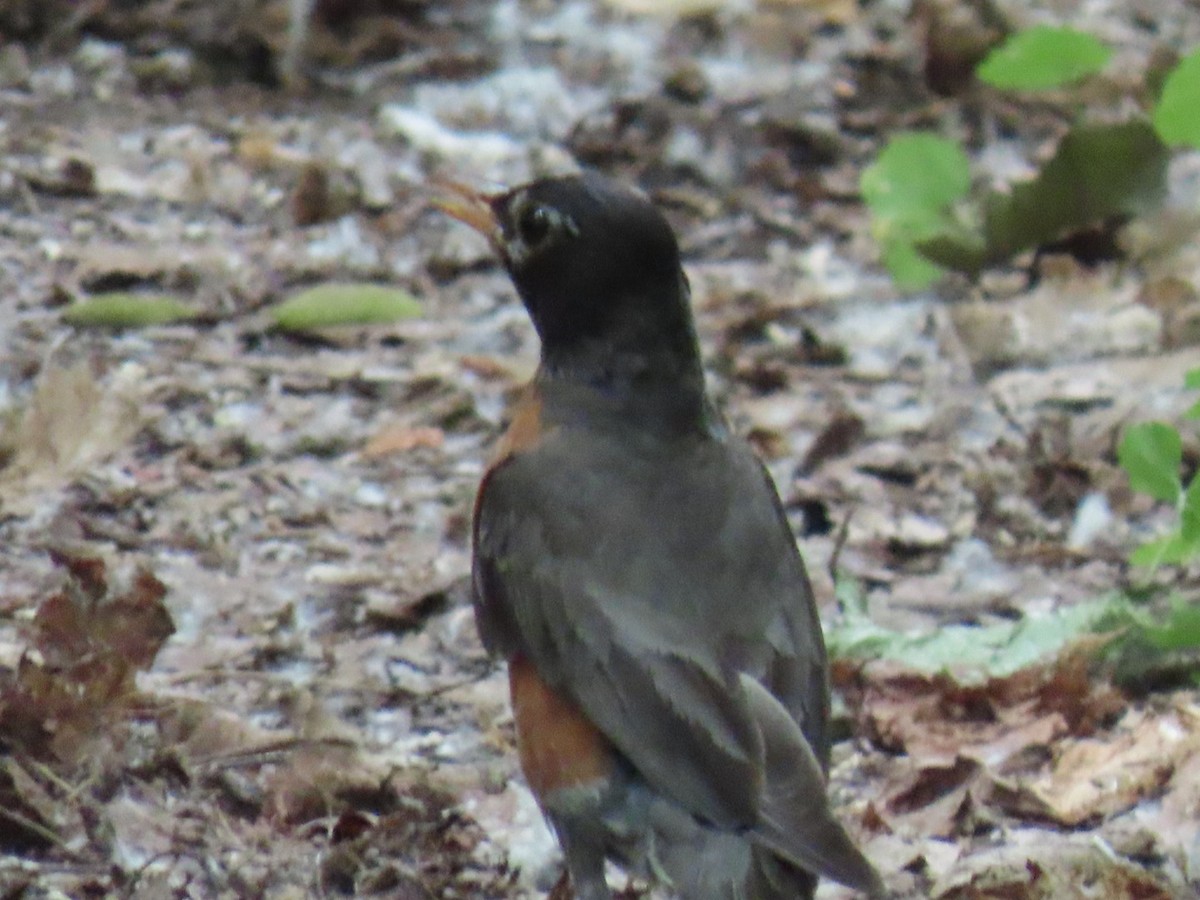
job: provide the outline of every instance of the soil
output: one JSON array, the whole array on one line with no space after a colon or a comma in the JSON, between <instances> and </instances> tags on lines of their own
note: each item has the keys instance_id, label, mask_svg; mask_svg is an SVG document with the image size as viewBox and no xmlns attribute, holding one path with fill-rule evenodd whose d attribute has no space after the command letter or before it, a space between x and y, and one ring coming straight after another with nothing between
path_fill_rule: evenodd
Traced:
<instances>
[{"instance_id":1,"label":"soil","mask_svg":"<svg viewBox=\"0 0 1200 900\"><path fill-rule=\"evenodd\" d=\"M0 897L537 897L551 888L561 871L556 847L516 769L505 675L478 644L469 603L469 523L474 491L509 402L537 363L536 337L483 240L428 206L437 177L501 186L586 164L643 187L670 217L683 245L711 389L722 410L768 461L800 540L829 629L844 621L832 577L857 587L872 623L901 633L1029 620L1118 591L1193 596L1196 570L1132 571L1128 552L1169 523L1171 510L1131 491L1114 452L1124 425L1150 418L1176 422L1193 401L1182 381L1200 357L1197 155L1177 153L1164 209L1123 226L1114 254L1031 253L972 282L952 275L928 291L901 293L881 266L857 180L892 134L927 127L964 140L981 181L1008 178L1045 156L1081 100L1007 97L969 79L971 54L1010 28L1068 22L1110 42L1117 57L1081 102L1128 113L1146 70L1200 42L1196 5L1173 2L986 4L826 0L317 1L249 2L0 0L0 800ZM1191 897L1200 893L1200 695L1177 671L1118 689L1072 654L976 692L923 675L842 662L832 796L893 890L903 897ZM422 304L418 318L297 333L275 327L270 308L301 288L328 282L379 282L407 290ZM194 318L136 329L71 326L63 314L78 299L119 291L181 298ZM1063 759L1105 785L1093 794L1064 779ZM1183 427L1186 469L1200 458L1194 428ZM928 713L941 724L919 735L900 726ZM986 755L1006 740L1003 766Z\"/></svg>"}]
</instances>

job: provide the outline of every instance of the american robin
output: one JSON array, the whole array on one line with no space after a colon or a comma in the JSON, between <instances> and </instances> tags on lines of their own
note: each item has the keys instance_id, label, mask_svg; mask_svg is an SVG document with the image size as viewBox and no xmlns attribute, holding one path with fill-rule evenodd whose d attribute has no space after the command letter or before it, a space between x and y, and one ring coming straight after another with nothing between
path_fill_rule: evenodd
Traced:
<instances>
[{"instance_id":1,"label":"american robin","mask_svg":"<svg viewBox=\"0 0 1200 900\"><path fill-rule=\"evenodd\" d=\"M747 444L730 433L708 399L678 246L668 222L644 195L595 173L541 180L492 196L458 186L437 205L487 236L511 277L541 340L541 360L478 491L473 524L473 580L476 621L486 648L507 661L520 761L524 775L558 837L578 900L607 900L605 861L611 859L688 900L781 900L812 896L819 875L879 897L882 881L829 810L826 796L828 673L822 633L807 575L772 480Z\"/></svg>"}]
</instances>

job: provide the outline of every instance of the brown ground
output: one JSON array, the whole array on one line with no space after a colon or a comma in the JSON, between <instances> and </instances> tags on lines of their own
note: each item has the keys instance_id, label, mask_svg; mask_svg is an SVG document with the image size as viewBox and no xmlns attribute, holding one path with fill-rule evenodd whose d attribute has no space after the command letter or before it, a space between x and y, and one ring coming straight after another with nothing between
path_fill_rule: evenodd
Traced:
<instances>
[{"instance_id":1,"label":"brown ground","mask_svg":"<svg viewBox=\"0 0 1200 900\"><path fill-rule=\"evenodd\" d=\"M948 100L928 86L962 88L935 4L809 2L663 3L660 18L627 12L623 2L319 2L307 52L308 79L287 92L271 82L287 41L285 3L0 1L0 666L0 897L521 897L555 880L553 846L516 774L503 678L477 644L466 591L472 492L508 399L537 360L531 329L480 239L425 208L431 174L507 184L578 161L642 184L668 212L684 243L713 390L731 419L765 454L786 498L832 628L839 621L828 568L862 587L875 623L905 630L1036 617L1131 585L1127 552L1167 518L1165 510L1130 492L1113 458L1121 425L1149 417L1179 420L1183 372L1197 361L1194 160L1182 157L1173 176L1173 213L1141 224L1156 252L1088 269L1066 259L989 274L978 286L950 279L936 292L902 296L879 269L856 179L890 133L935 126L965 138L982 175L1037 153L1070 117L1048 102L1015 102L972 87ZM839 807L897 892L910 897L1193 897L1200 882L1200 703L1173 678L1121 695L1089 672L1087 647L979 686L914 673L894 663L837 667L847 703L832 785ZM1016 22L1068 21L1106 37L1120 52L1092 103L1131 92L1152 54L1200 39L1195 5L1148 0L1108 4L1001 4ZM300 337L271 329L267 308L298 287L330 280L377 280L409 288L425 308L420 319ZM201 315L196 322L127 330L71 328L61 313L78 296L119 289L172 291ZM1095 534L1080 534L1081 507L1105 503Z\"/></svg>"}]
</instances>

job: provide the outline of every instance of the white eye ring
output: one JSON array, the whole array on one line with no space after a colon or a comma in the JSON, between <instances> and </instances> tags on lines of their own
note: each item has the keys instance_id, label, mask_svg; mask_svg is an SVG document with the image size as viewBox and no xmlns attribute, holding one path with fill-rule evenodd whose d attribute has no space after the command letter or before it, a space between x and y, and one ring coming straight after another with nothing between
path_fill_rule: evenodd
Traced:
<instances>
[{"instance_id":1,"label":"white eye ring","mask_svg":"<svg viewBox=\"0 0 1200 900\"><path fill-rule=\"evenodd\" d=\"M580 232L574 220L551 206L535 202L523 196L513 205L512 232L506 248L509 260L515 264L521 264L563 236L577 237Z\"/></svg>"}]
</instances>

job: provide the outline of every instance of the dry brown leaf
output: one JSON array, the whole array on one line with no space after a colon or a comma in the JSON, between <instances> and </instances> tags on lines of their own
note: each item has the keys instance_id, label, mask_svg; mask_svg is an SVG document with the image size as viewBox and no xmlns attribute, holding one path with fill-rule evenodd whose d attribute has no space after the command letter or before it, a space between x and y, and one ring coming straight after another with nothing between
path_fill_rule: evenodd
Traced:
<instances>
[{"instance_id":1,"label":"dry brown leaf","mask_svg":"<svg viewBox=\"0 0 1200 900\"><path fill-rule=\"evenodd\" d=\"M868 734L881 746L907 753L890 785L884 789L877 813L890 830L946 838L975 833L1001 810L1019 816L1048 819L1045 809L1030 802L1023 791L1006 777L1042 766L1064 739L1092 734L1099 724L1122 707L1124 701L1110 686L1094 684L1089 677L1089 654L1078 648L1050 664L1025 670L980 684L961 684L948 673L932 675L915 672L888 661L871 662L852 674L843 666L835 666L835 679L843 684Z\"/></svg>"},{"instance_id":2,"label":"dry brown leaf","mask_svg":"<svg viewBox=\"0 0 1200 900\"><path fill-rule=\"evenodd\" d=\"M827 460L847 455L866 435L866 422L852 411L846 409L838 412L832 417L820 433L815 437L799 467L799 474L811 474Z\"/></svg>"},{"instance_id":3,"label":"dry brown leaf","mask_svg":"<svg viewBox=\"0 0 1200 900\"><path fill-rule=\"evenodd\" d=\"M986 2L963 2L959 0L916 0L912 6L912 18L925 52L924 72L927 83L936 92L944 96L950 96L964 92L974 83L974 69L992 47L1002 40L1008 28L1006 23L999 18L993 5Z\"/></svg>"},{"instance_id":4,"label":"dry brown leaf","mask_svg":"<svg viewBox=\"0 0 1200 900\"><path fill-rule=\"evenodd\" d=\"M34 618L35 645L47 665L67 670L85 664L91 656L107 658L129 673L149 667L163 644L175 630L163 601L167 588L147 569L139 567L128 590L106 598L108 583L103 559L54 551L55 562L68 568L71 579L66 590L50 597L41 604Z\"/></svg>"},{"instance_id":5,"label":"dry brown leaf","mask_svg":"<svg viewBox=\"0 0 1200 900\"><path fill-rule=\"evenodd\" d=\"M1093 683L1089 674L1089 655L1082 649L1064 654L1051 664L1023 669L1009 676L977 684L960 684L950 673L928 674L915 672L885 660L869 663L854 672L835 665L834 677L844 689L865 730L877 744L892 750L903 750L920 762L947 764L961 755L977 759L994 770L1001 771L1007 762L1029 748L1044 747L1064 735L1089 735L1099 723L1125 706L1123 699L1111 686Z\"/></svg>"},{"instance_id":6,"label":"dry brown leaf","mask_svg":"<svg viewBox=\"0 0 1200 900\"><path fill-rule=\"evenodd\" d=\"M361 453L365 458L372 459L399 453L404 453L419 448L438 449L443 446L445 435L442 429L430 426L416 426L401 424L395 424L385 428L370 439Z\"/></svg>"},{"instance_id":7,"label":"dry brown leaf","mask_svg":"<svg viewBox=\"0 0 1200 900\"><path fill-rule=\"evenodd\" d=\"M1200 707L1182 703L1164 714L1137 710L1129 712L1114 730L1092 738L1064 742L1058 745L1049 772L1024 784L1014 804L1064 825L1074 826L1128 809L1144 799L1160 793L1179 766L1200 755Z\"/></svg>"},{"instance_id":8,"label":"dry brown leaf","mask_svg":"<svg viewBox=\"0 0 1200 900\"><path fill-rule=\"evenodd\" d=\"M235 157L243 164L255 172L268 172L276 170L289 170L298 168L310 161L308 156L280 142L270 132L259 130L250 130L237 141L234 150Z\"/></svg>"},{"instance_id":9,"label":"dry brown leaf","mask_svg":"<svg viewBox=\"0 0 1200 900\"><path fill-rule=\"evenodd\" d=\"M931 837L952 837L969 831L976 818L975 810L980 801L976 794L986 796L988 787L985 770L976 760L961 757L946 765L914 766L903 775L895 785L885 790L884 810L876 808L875 813L890 830L897 831L901 823L907 832Z\"/></svg>"},{"instance_id":10,"label":"dry brown leaf","mask_svg":"<svg viewBox=\"0 0 1200 900\"><path fill-rule=\"evenodd\" d=\"M857 20L861 15L858 0L758 0L757 6L766 10L777 10L784 12L791 10L804 11L817 18L824 23L839 25L847 25Z\"/></svg>"},{"instance_id":11,"label":"dry brown leaf","mask_svg":"<svg viewBox=\"0 0 1200 900\"><path fill-rule=\"evenodd\" d=\"M463 369L487 381L500 381L515 382L527 380L531 374L522 367L496 357L478 354L467 354L458 358Z\"/></svg>"},{"instance_id":12,"label":"dry brown leaf","mask_svg":"<svg viewBox=\"0 0 1200 900\"><path fill-rule=\"evenodd\" d=\"M1200 752L1194 752L1179 763L1160 803L1151 807L1140 817L1156 836L1162 849L1176 858L1181 871L1193 874L1200 873Z\"/></svg>"},{"instance_id":13,"label":"dry brown leaf","mask_svg":"<svg viewBox=\"0 0 1200 900\"><path fill-rule=\"evenodd\" d=\"M287 763L271 775L267 783L264 813L275 824L282 827L290 827L316 819L340 814L347 806L375 808L388 805L387 796L390 792L385 774L354 747L329 743L318 743L298 748L290 757Z\"/></svg>"},{"instance_id":14,"label":"dry brown leaf","mask_svg":"<svg viewBox=\"0 0 1200 900\"><path fill-rule=\"evenodd\" d=\"M56 550L55 561L69 570L66 588L41 602L32 622L32 651L22 656L15 675L0 685L0 739L33 755L72 759L94 734L105 719L137 697L134 676L138 670L148 668L175 627L162 601L167 589L146 569L139 569L129 590L111 596L103 560L77 553Z\"/></svg>"},{"instance_id":15,"label":"dry brown leaf","mask_svg":"<svg viewBox=\"0 0 1200 900\"><path fill-rule=\"evenodd\" d=\"M1088 836L1047 843L1043 831L1022 832L1001 846L975 853L965 858L933 886L928 895L936 900L1090 900L1094 898L1134 898L1138 900L1173 900L1176 896L1142 868L1114 855Z\"/></svg>"},{"instance_id":16,"label":"dry brown leaf","mask_svg":"<svg viewBox=\"0 0 1200 900\"><path fill-rule=\"evenodd\" d=\"M51 364L44 368L16 434L10 464L0 472L0 505L9 513L21 514L27 512L32 492L56 485L109 456L135 434L141 423L138 404L134 400L140 369L133 367L120 372L106 384L101 384L86 361L67 367Z\"/></svg>"},{"instance_id":17,"label":"dry brown leaf","mask_svg":"<svg viewBox=\"0 0 1200 900\"><path fill-rule=\"evenodd\" d=\"M75 275L81 285L88 289L100 291L113 289L114 285L124 287L136 284L159 285L178 277L182 270L199 265L199 261L190 249L171 245L151 245L99 240L79 247L75 252Z\"/></svg>"},{"instance_id":18,"label":"dry brown leaf","mask_svg":"<svg viewBox=\"0 0 1200 900\"><path fill-rule=\"evenodd\" d=\"M186 765L202 765L215 761L233 758L280 740L280 732L265 729L234 713L200 701L182 701L173 705L161 719L164 741L176 748Z\"/></svg>"}]
</instances>

